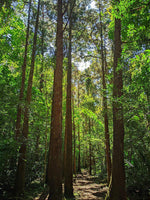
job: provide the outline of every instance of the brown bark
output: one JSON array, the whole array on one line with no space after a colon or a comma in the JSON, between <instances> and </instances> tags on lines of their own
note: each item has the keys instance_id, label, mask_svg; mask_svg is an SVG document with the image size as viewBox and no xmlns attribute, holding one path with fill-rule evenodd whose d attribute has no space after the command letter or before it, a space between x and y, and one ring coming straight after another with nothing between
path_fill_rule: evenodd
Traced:
<instances>
[{"instance_id":1,"label":"brown bark","mask_svg":"<svg viewBox=\"0 0 150 200\"><path fill-rule=\"evenodd\" d=\"M103 37L103 31L102 31L103 29L101 16L100 9L99 7L100 23L100 29L101 45L101 54L102 70L102 77L103 93L103 112L104 118L105 134L105 147L106 159L107 175L107 181L109 185L111 174L111 160L110 149L109 132L108 116L107 101L106 87L105 70L105 61L106 57L104 56Z\"/></svg>"},{"instance_id":2,"label":"brown bark","mask_svg":"<svg viewBox=\"0 0 150 200\"><path fill-rule=\"evenodd\" d=\"M68 61L68 65L67 82L67 89L66 106L66 116L65 133L65 137L67 137L67 141L66 154L65 159L66 157L65 166L65 175L64 190L65 197L73 197L73 176L72 159L72 117L71 100L71 80L72 82L71 73L72 68L71 57L71 50L72 28L72 17L70 17L69 30L69 46Z\"/></svg>"},{"instance_id":3,"label":"brown bark","mask_svg":"<svg viewBox=\"0 0 150 200\"><path fill-rule=\"evenodd\" d=\"M150 127L150 113L149 115L150 111L150 99L149 92L146 92L147 100L148 103L147 112L148 113L146 119L147 117L147 123L148 121L147 127L149 131Z\"/></svg>"},{"instance_id":4,"label":"brown bark","mask_svg":"<svg viewBox=\"0 0 150 200\"><path fill-rule=\"evenodd\" d=\"M48 100L47 85L47 74L45 80L46 95L46 109L47 107L46 112L46 122L45 137L45 148L44 163L44 173L43 182L46 183L46 177L47 173L46 175L47 165L47 149L48 145L47 136L48 128L48 124L49 118L48 120L49 111L48 104Z\"/></svg>"},{"instance_id":5,"label":"brown bark","mask_svg":"<svg viewBox=\"0 0 150 200\"><path fill-rule=\"evenodd\" d=\"M44 35L45 37L44 33L44 29L42 26L42 31L41 46L41 50L42 60L40 72L40 92L42 92L44 80L43 68L44 66ZM42 4L42 22L44 25L44 4Z\"/></svg>"},{"instance_id":6,"label":"brown bark","mask_svg":"<svg viewBox=\"0 0 150 200\"><path fill-rule=\"evenodd\" d=\"M86 123L85 122L86 118L85 116L83 127L83 141L85 141L86 127ZM86 165L85 162L86 164L85 151L85 147L83 150L83 157L82 158L83 162L82 160L83 166L84 169Z\"/></svg>"},{"instance_id":7,"label":"brown bark","mask_svg":"<svg viewBox=\"0 0 150 200\"><path fill-rule=\"evenodd\" d=\"M62 198L62 80L63 72L62 74L63 56L63 28L62 7L62 0L58 0L57 3L57 23L56 44L56 50L57 48L56 55L56 67L54 72L54 76L53 97L52 105L51 124L51 130L49 148L48 172L49 197L49 200L61 200Z\"/></svg>"},{"instance_id":8,"label":"brown bark","mask_svg":"<svg viewBox=\"0 0 150 200\"><path fill-rule=\"evenodd\" d=\"M118 67L119 60L121 57L121 20L119 19L115 19L115 39L114 44L115 42L114 59L114 76L113 97L114 98L113 105L113 155L112 176L112 181L110 185L109 191L109 195L107 199L116 200L126 200L125 181L124 156L124 132L123 111L123 107L121 102L120 101L120 97L122 96L123 92L122 93L123 88L122 71L122 69L118 69L117 67Z\"/></svg>"},{"instance_id":9,"label":"brown bark","mask_svg":"<svg viewBox=\"0 0 150 200\"><path fill-rule=\"evenodd\" d=\"M89 167L88 166L88 150L86 145L85 150L85 159L84 157L85 161L85 168ZM85 135L87 135L88 131L88 120L86 115L85 117ZM86 136L86 138L87 138L87 137Z\"/></svg>"},{"instance_id":10,"label":"brown bark","mask_svg":"<svg viewBox=\"0 0 150 200\"><path fill-rule=\"evenodd\" d=\"M105 132L105 137L106 153L106 158L107 174L107 180L108 184L109 184L111 176L112 170L111 156L110 149L110 144L109 129L108 113L107 102L106 86L105 74L106 75L107 66L106 57L105 58L105 68L103 76L103 84L104 94L103 99L104 105L103 103L104 107L104 116Z\"/></svg>"},{"instance_id":11,"label":"brown bark","mask_svg":"<svg viewBox=\"0 0 150 200\"><path fill-rule=\"evenodd\" d=\"M22 77L21 86L19 98L19 103L17 109L17 113L16 128L16 139L18 140L20 135L21 129L21 120L22 110L22 106L21 104L23 103L24 91L26 71L27 59L28 42L29 38L29 34L30 20L30 18L31 4L31 0L29 2L28 17L27 29L26 34L26 41L25 45L24 60L22 66Z\"/></svg>"},{"instance_id":12,"label":"brown bark","mask_svg":"<svg viewBox=\"0 0 150 200\"><path fill-rule=\"evenodd\" d=\"M73 162L73 174L77 175L76 174L76 130L74 118L74 97L73 100L73 127L74 139L73 137L74 141L74 149Z\"/></svg>"},{"instance_id":13,"label":"brown bark","mask_svg":"<svg viewBox=\"0 0 150 200\"><path fill-rule=\"evenodd\" d=\"M92 152L91 139L91 121L89 118L89 174L92 175Z\"/></svg>"},{"instance_id":14,"label":"brown bark","mask_svg":"<svg viewBox=\"0 0 150 200\"><path fill-rule=\"evenodd\" d=\"M15 188L16 190L16 194L19 194L23 192L25 183L25 165L26 153L26 149L28 133L29 112L29 108L31 100L32 92L32 86L34 70L35 55L36 49L37 36L38 26L39 16L40 0L38 2L38 7L36 20L34 37L33 42L32 56L30 72L29 76L27 92L25 109L24 116L23 130L22 133L23 138L21 147L19 152L18 167L17 165L16 183Z\"/></svg>"},{"instance_id":15,"label":"brown bark","mask_svg":"<svg viewBox=\"0 0 150 200\"><path fill-rule=\"evenodd\" d=\"M81 173L81 169L80 160L80 130L79 121L78 123L78 140L79 144L78 147L79 151L78 160L78 173ZM80 97L79 88L79 79L78 82L78 110L79 108L79 95Z\"/></svg>"}]
</instances>

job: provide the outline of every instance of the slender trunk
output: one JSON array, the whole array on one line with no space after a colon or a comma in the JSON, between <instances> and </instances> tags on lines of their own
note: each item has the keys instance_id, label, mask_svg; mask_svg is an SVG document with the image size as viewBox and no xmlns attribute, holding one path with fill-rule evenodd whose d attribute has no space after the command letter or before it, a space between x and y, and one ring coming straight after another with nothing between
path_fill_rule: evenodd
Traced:
<instances>
[{"instance_id":1,"label":"slender trunk","mask_svg":"<svg viewBox=\"0 0 150 200\"><path fill-rule=\"evenodd\" d=\"M148 105L147 108L147 116L146 114L147 118L147 123L148 121L147 127L149 131L150 127L150 98L148 90L146 93Z\"/></svg>"},{"instance_id":2,"label":"slender trunk","mask_svg":"<svg viewBox=\"0 0 150 200\"><path fill-rule=\"evenodd\" d=\"M57 48L56 55L56 67L54 72L54 76L53 97L52 106L51 123L51 130L49 148L48 172L49 197L49 200L62 200L62 79L63 73L62 69L63 63L63 29L62 0L58 0L57 3L57 23L56 44L56 50Z\"/></svg>"},{"instance_id":3,"label":"slender trunk","mask_svg":"<svg viewBox=\"0 0 150 200\"><path fill-rule=\"evenodd\" d=\"M40 72L40 92L42 92L44 80L43 68L44 66L44 35L45 37L44 33L44 29L42 26L42 31L41 46L41 50L42 60ZM44 25L44 4L42 4L42 22Z\"/></svg>"},{"instance_id":4,"label":"slender trunk","mask_svg":"<svg viewBox=\"0 0 150 200\"><path fill-rule=\"evenodd\" d=\"M78 147L79 151L78 160L78 173L81 173L81 169L80 160L80 130L79 121L78 123L78 144L79 142ZM79 88L79 79L78 82L78 110L79 108L79 95L80 97Z\"/></svg>"},{"instance_id":5,"label":"slender trunk","mask_svg":"<svg viewBox=\"0 0 150 200\"><path fill-rule=\"evenodd\" d=\"M114 76L113 97L114 98L113 105L113 151L112 180L109 190L110 190L108 199L115 200L126 200L125 181L124 156L124 132L123 111L123 107L121 102L120 104L120 99L123 93L122 90L123 90L122 69L118 69L119 60L121 57L121 20L119 19L115 19L115 40L114 61Z\"/></svg>"},{"instance_id":6,"label":"slender trunk","mask_svg":"<svg viewBox=\"0 0 150 200\"><path fill-rule=\"evenodd\" d=\"M73 127L74 139L73 137L74 141L74 150L73 163L73 172L76 176L76 130L74 118L74 97L73 99Z\"/></svg>"},{"instance_id":7,"label":"slender trunk","mask_svg":"<svg viewBox=\"0 0 150 200\"><path fill-rule=\"evenodd\" d=\"M30 19L31 4L31 0L29 2L28 17L27 29L26 34L26 41L25 45L24 60L22 66L22 77L21 86L19 99L19 103L17 109L17 113L16 128L16 139L18 140L20 135L21 129L21 120L22 110L22 106L24 94L25 79L27 60L27 55L28 45L29 35Z\"/></svg>"},{"instance_id":8,"label":"slender trunk","mask_svg":"<svg viewBox=\"0 0 150 200\"><path fill-rule=\"evenodd\" d=\"M107 175L107 181L109 185L111 174L111 160L110 149L109 132L108 116L107 107L107 99L106 88L105 71L105 61L106 57L104 56L103 39L103 33L102 29L103 29L101 16L100 7L99 7L100 24L100 29L101 45L101 53L102 69L102 77L103 93L103 112L104 118L105 134L105 145L106 159ZM100 6L100 4L98 5Z\"/></svg>"},{"instance_id":9,"label":"slender trunk","mask_svg":"<svg viewBox=\"0 0 150 200\"><path fill-rule=\"evenodd\" d=\"M37 129L38 136L37 134L36 139L35 152L35 160L38 161L39 157L39 143L40 139L39 130Z\"/></svg>"},{"instance_id":10,"label":"slender trunk","mask_svg":"<svg viewBox=\"0 0 150 200\"><path fill-rule=\"evenodd\" d=\"M63 164L62 175L63 179L65 176L65 172L66 168L65 170L66 162L67 157L66 159L67 153L67 141L66 130L65 132L64 141L64 145L63 158Z\"/></svg>"},{"instance_id":11,"label":"slender trunk","mask_svg":"<svg viewBox=\"0 0 150 200\"><path fill-rule=\"evenodd\" d=\"M36 49L37 36L38 26L39 16L40 0L38 2L38 7L36 20L34 37L33 42L32 56L30 72L29 76L27 92L25 109L24 116L23 130L22 133L23 139L21 147L19 152L19 156L17 169L16 182L16 194L19 194L23 192L25 183L25 167L26 153L26 149L28 133L29 112L29 108L31 100L32 92L32 86L34 70L35 55Z\"/></svg>"},{"instance_id":12,"label":"slender trunk","mask_svg":"<svg viewBox=\"0 0 150 200\"><path fill-rule=\"evenodd\" d=\"M88 150L87 150L87 144L85 148L85 168L87 168L88 167ZM85 133L87 135L88 132L88 119L87 119L87 115L85 119ZM87 138L87 137L86 138ZM86 139L87 140L87 139ZM87 141L88 142L88 141Z\"/></svg>"},{"instance_id":13,"label":"slender trunk","mask_svg":"<svg viewBox=\"0 0 150 200\"><path fill-rule=\"evenodd\" d=\"M94 175L96 175L96 165L95 156L93 154L93 159L94 171Z\"/></svg>"},{"instance_id":14,"label":"slender trunk","mask_svg":"<svg viewBox=\"0 0 150 200\"><path fill-rule=\"evenodd\" d=\"M111 160L110 145L109 130L108 116L107 101L106 87L106 83L105 78L106 70L104 70L103 73L103 86L104 94L103 99L104 105L103 103L104 109L104 116L105 132L105 137L106 153L106 158L107 174L107 179L109 185L111 175L112 167ZM106 56L105 58L105 69L107 64L106 61Z\"/></svg>"},{"instance_id":15,"label":"slender trunk","mask_svg":"<svg viewBox=\"0 0 150 200\"><path fill-rule=\"evenodd\" d=\"M46 109L47 107L46 112L46 122L45 137L45 148L44 163L44 172L43 183L46 183L46 177L47 163L47 146L48 146L47 142L48 144L47 139L48 125L48 120L49 122L48 118L49 112L48 104L48 100L47 85L47 76L46 74L45 83L46 97Z\"/></svg>"},{"instance_id":16,"label":"slender trunk","mask_svg":"<svg viewBox=\"0 0 150 200\"><path fill-rule=\"evenodd\" d=\"M67 82L67 90L66 107L66 116L65 133L65 137L67 137L67 149L65 159L66 157L65 168L65 178L64 187L65 191L64 192L66 197L72 197L73 195L73 176L72 159L72 121L71 96L71 80L72 82L71 73L72 68L71 57L71 51L72 29L72 18L70 15L69 32L69 46L68 61L68 65Z\"/></svg>"},{"instance_id":17,"label":"slender trunk","mask_svg":"<svg viewBox=\"0 0 150 200\"><path fill-rule=\"evenodd\" d=\"M84 120L83 131L83 141L85 141L86 128L86 124ZM83 168L85 168L85 148L83 148L83 158L82 156L83 163L82 161L83 165Z\"/></svg>"},{"instance_id":18,"label":"slender trunk","mask_svg":"<svg viewBox=\"0 0 150 200\"><path fill-rule=\"evenodd\" d=\"M89 174L92 175L92 153L91 140L91 121L89 118Z\"/></svg>"}]
</instances>

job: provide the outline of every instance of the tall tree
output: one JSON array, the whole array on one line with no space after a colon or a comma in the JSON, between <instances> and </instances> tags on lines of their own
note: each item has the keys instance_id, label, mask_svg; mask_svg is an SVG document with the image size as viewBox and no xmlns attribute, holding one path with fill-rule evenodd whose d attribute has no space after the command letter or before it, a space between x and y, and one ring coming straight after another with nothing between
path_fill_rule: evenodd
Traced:
<instances>
[{"instance_id":1,"label":"tall tree","mask_svg":"<svg viewBox=\"0 0 150 200\"><path fill-rule=\"evenodd\" d=\"M89 174L92 175L92 150L91 137L91 121L89 117Z\"/></svg>"},{"instance_id":2,"label":"tall tree","mask_svg":"<svg viewBox=\"0 0 150 200\"><path fill-rule=\"evenodd\" d=\"M56 67L54 71L54 75L53 96L52 106L51 123L51 130L49 148L48 173L49 196L49 200L61 200L62 198L62 79L63 73L62 75L63 55L63 25L62 4L62 0L58 0L57 3L57 23L56 44Z\"/></svg>"},{"instance_id":3,"label":"tall tree","mask_svg":"<svg viewBox=\"0 0 150 200\"><path fill-rule=\"evenodd\" d=\"M81 164L80 161L81 163L80 158L80 153L81 155L80 148L80 129L79 120L78 123L78 147L79 151L78 158L78 168L77 169L78 173L81 173ZM79 85L79 78L78 81L78 110L79 108L79 100L80 96Z\"/></svg>"},{"instance_id":4,"label":"tall tree","mask_svg":"<svg viewBox=\"0 0 150 200\"><path fill-rule=\"evenodd\" d=\"M65 169L64 167L65 173L65 177L64 187L65 191L64 192L66 197L72 197L73 195L73 177L72 158L72 119L71 96L71 89L72 77L71 79L72 73L72 64L71 55L72 31L72 20L71 5L69 5L70 7L70 11L69 18L70 16L69 25L69 42L68 59L68 63L67 82L67 88L66 107L66 117L65 132L65 136L67 139L66 145L66 149L65 154L66 152L65 159Z\"/></svg>"},{"instance_id":5,"label":"tall tree","mask_svg":"<svg viewBox=\"0 0 150 200\"><path fill-rule=\"evenodd\" d=\"M19 151L19 156L17 168L16 180L15 191L16 189L16 194L19 194L23 192L25 183L25 168L26 152L27 142L29 123L29 107L31 102L32 92L32 88L34 69L35 58L36 48L37 38L38 26L39 18L40 4L40 0L38 0L38 6L36 20L34 37L33 42L32 56L30 72L28 81L28 85L26 98L26 102L24 116L24 120L22 134L23 141L22 139L22 144Z\"/></svg>"},{"instance_id":6,"label":"tall tree","mask_svg":"<svg viewBox=\"0 0 150 200\"><path fill-rule=\"evenodd\" d=\"M72 109L73 111L72 110L73 114L73 123L72 121L73 125L73 141L74 145L73 146L74 150L73 159L73 174L77 175L76 174L76 133L75 120L74 113L75 115L74 108L74 95L73 97Z\"/></svg>"},{"instance_id":7,"label":"tall tree","mask_svg":"<svg viewBox=\"0 0 150 200\"><path fill-rule=\"evenodd\" d=\"M16 129L16 139L18 139L20 135L21 127L21 121L22 107L22 103L24 94L25 78L26 71L27 59L28 42L29 38L29 34L30 20L30 18L31 4L31 0L29 2L28 17L27 29L26 34L26 41L25 45L24 60L22 66L22 78L21 87L20 91L19 102L17 110L17 114Z\"/></svg>"},{"instance_id":8,"label":"tall tree","mask_svg":"<svg viewBox=\"0 0 150 200\"><path fill-rule=\"evenodd\" d=\"M99 2L99 9L100 25L100 30L101 46L101 59L102 73L102 77L103 93L103 112L104 118L105 134L105 146L106 158L107 174L107 181L109 185L111 173L111 161L110 148L109 133L108 116L107 102L106 85L106 77L105 79L106 74L105 70L106 66L105 67L106 61L105 63L106 57L104 55L104 50L103 33L102 16L101 12L101 8L100 1Z\"/></svg>"},{"instance_id":9,"label":"tall tree","mask_svg":"<svg viewBox=\"0 0 150 200\"><path fill-rule=\"evenodd\" d=\"M123 85L122 74L122 70L119 65L119 63L121 56L121 19L115 18L115 22L114 43L114 63L113 68L114 72L113 93L113 147L112 174L112 178L109 190L109 194L107 198L105 199L116 200L126 200L125 182L125 178L124 157L124 131L123 110L123 106L121 102L121 98L123 94Z\"/></svg>"}]
</instances>

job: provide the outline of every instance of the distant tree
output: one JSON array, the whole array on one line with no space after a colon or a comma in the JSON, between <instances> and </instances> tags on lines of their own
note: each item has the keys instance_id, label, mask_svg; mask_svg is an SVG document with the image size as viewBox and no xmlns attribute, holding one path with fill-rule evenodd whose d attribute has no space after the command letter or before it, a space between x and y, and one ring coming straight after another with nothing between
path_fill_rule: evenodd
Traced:
<instances>
[{"instance_id":1,"label":"distant tree","mask_svg":"<svg viewBox=\"0 0 150 200\"><path fill-rule=\"evenodd\" d=\"M20 135L21 129L21 120L22 110L22 106L24 94L25 81L26 75L27 58L28 42L29 38L29 34L30 20L31 4L31 0L29 1L28 16L28 20L26 34L26 41L25 45L24 60L22 66L22 76L21 87L20 91L19 102L17 110L17 114L16 129L16 139L18 139Z\"/></svg>"},{"instance_id":2,"label":"distant tree","mask_svg":"<svg viewBox=\"0 0 150 200\"><path fill-rule=\"evenodd\" d=\"M103 114L104 118L105 134L105 143L106 159L107 175L107 181L109 185L111 173L111 160L110 149L109 132L108 115L107 101L106 84L106 58L104 54L104 50L103 33L103 29L102 18L101 9L100 0L99 2L99 9L100 25L100 29L101 47L101 52L100 50L101 55L101 59L102 73L102 78L103 94Z\"/></svg>"},{"instance_id":3,"label":"distant tree","mask_svg":"<svg viewBox=\"0 0 150 200\"><path fill-rule=\"evenodd\" d=\"M78 148L79 152L78 157L78 165L77 169L78 173L81 173L81 153L80 144L81 146L80 137L80 129L79 120L78 122ZM79 110L80 102L79 103L80 99L79 101L80 96L79 83L79 79L78 82L78 92L77 97L78 95L77 99L78 97L78 108Z\"/></svg>"},{"instance_id":4,"label":"distant tree","mask_svg":"<svg viewBox=\"0 0 150 200\"><path fill-rule=\"evenodd\" d=\"M74 114L75 116L74 107L75 107L74 104L74 95L73 97L72 100L73 98L72 106L73 120L72 124L73 122L72 126L73 124L73 153L74 151L73 156L73 174L77 175L76 174L76 129L75 122L75 118Z\"/></svg>"}]
</instances>

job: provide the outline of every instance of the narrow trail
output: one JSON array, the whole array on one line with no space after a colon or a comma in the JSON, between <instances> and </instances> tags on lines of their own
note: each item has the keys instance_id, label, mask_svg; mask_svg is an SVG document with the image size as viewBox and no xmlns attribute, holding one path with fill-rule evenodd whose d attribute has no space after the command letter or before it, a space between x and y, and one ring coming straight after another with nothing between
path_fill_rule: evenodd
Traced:
<instances>
[{"instance_id":1,"label":"narrow trail","mask_svg":"<svg viewBox=\"0 0 150 200\"><path fill-rule=\"evenodd\" d=\"M107 184L101 183L96 183L95 178L95 177L90 176L87 171L83 171L83 173L81 174L77 174L75 179L74 177L74 181L73 185L75 200L104 200L106 195L107 189L108 189ZM48 191L47 190L33 200L48 200Z\"/></svg>"},{"instance_id":2,"label":"narrow trail","mask_svg":"<svg viewBox=\"0 0 150 200\"><path fill-rule=\"evenodd\" d=\"M78 174L75 180L74 185L74 193L76 197L76 200L104 200L107 190L108 189L106 184L99 184L95 182L95 178L91 176L86 172L88 171L84 171L82 174Z\"/></svg>"}]
</instances>

